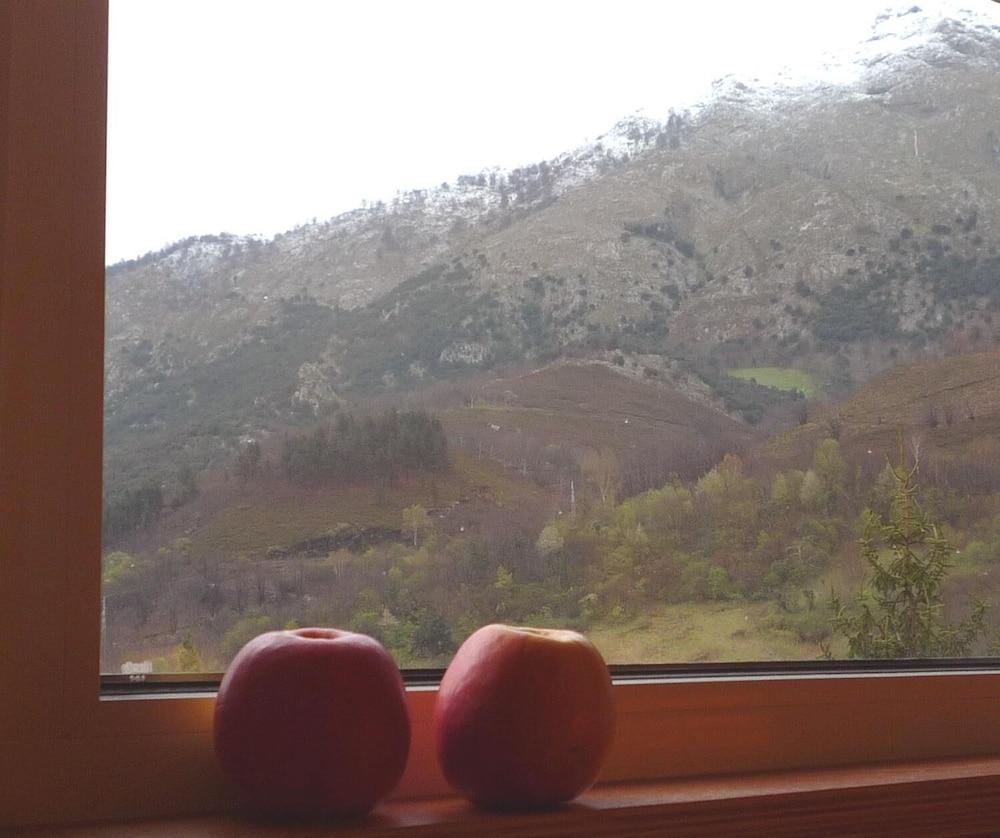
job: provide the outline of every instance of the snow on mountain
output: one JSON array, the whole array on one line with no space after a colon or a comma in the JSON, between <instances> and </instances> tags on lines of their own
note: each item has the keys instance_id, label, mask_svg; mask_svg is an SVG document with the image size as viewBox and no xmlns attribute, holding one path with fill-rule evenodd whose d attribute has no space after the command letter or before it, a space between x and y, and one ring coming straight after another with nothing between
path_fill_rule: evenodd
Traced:
<instances>
[{"instance_id":1,"label":"snow on mountain","mask_svg":"<svg viewBox=\"0 0 1000 838\"><path fill-rule=\"evenodd\" d=\"M609 165L669 141L671 126L696 126L707 113L720 106L737 105L761 115L776 114L791 100L804 100L834 94L862 97L882 92L921 64L944 66L953 62L995 63L1000 57L1000 5L957 9L950 3L935 3L886 9L875 17L870 37L851 50L818 56L813 65L781 68L772 78L724 76L689 101L676 101L667 114L652 115L646 108L627 116L603 134L550 161L559 168L551 192L557 196L594 176ZM454 217L461 214L468 222L501 205L495 189L475 185L471 178L447 189L436 188L407 192L401 204L412 207L416 202L431 215ZM512 172L495 168L483 171L497 178L509 178ZM401 205L397 199L391 210Z\"/></svg>"},{"instance_id":2,"label":"snow on mountain","mask_svg":"<svg viewBox=\"0 0 1000 838\"><path fill-rule=\"evenodd\" d=\"M875 17L870 37L850 50L820 55L812 65L782 68L771 78L745 78L729 75L716 80L709 91L696 100L681 105L695 125L709 111L727 104L736 104L761 114L776 113L790 101L833 95L862 97L882 92L914 72L921 65L945 66L959 61L966 66L972 63L995 64L1000 57L1000 7L983 4L975 9L955 9L952 4L936 3L929 6L911 6L900 9L888 9Z\"/></svg>"},{"instance_id":3,"label":"snow on mountain","mask_svg":"<svg viewBox=\"0 0 1000 838\"><path fill-rule=\"evenodd\" d=\"M494 167L458 177L454 183L398 192L391 200L376 200L322 222L304 223L270 240L277 251L290 258L302 257L313 243L348 235L395 218L418 216L430 235L443 238L458 225L472 225L512 204L527 208L559 196L600 174L616 163L674 141L681 130L695 128L719 108L736 107L762 119L780 116L790 102L806 102L833 95L861 98L888 92L921 66L996 62L1000 53L1000 5L982 3L975 8L957 9L952 3L934 2L887 9L876 16L869 37L852 49L835 54L821 54L808 66L785 67L770 77L723 76L688 101L675 101L667 113L640 110L622 119L608 131L547 162L509 170ZM187 283L217 267L226 256L260 237L224 235L185 240L163 249L163 266Z\"/></svg>"}]
</instances>

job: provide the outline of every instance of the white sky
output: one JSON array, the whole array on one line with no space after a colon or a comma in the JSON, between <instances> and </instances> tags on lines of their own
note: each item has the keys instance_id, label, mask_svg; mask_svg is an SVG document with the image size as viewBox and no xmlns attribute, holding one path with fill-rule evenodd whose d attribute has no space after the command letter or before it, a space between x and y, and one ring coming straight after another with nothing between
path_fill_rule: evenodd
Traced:
<instances>
[{"instance_id":1,"label":"white sky","mask_svg":"<svg viewBox=\"0 0 1000 838\"><path fill-rule=\"evenodd\" d=\"M438 0L279 0L112 0L110 41L107 262L133 257L188 235L225 232L272 235L315 217L323 219L360 205L362 199L391 198L395 191L426 187L495 165L508 168L549 158L607 130L622 117L641 108L659 119L673 106L683 106L721 75L766 76L782 65L806 69L824 53L862 41L887 0L742 0L631 2L624 4L553 0L487 2Z\"/></svg>"}]
</instances>

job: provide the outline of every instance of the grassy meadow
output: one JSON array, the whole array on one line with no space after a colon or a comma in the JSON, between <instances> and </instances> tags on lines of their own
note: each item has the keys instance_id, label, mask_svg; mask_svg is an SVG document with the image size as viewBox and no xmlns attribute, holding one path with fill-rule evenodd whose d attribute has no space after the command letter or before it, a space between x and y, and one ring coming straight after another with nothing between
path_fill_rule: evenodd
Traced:
<instances>
[{"instance_id":1,"label":"grassy meadow","mask_svg":"<svg viewBox=\"0 0 1000 838\"><path fill-rule=\"evenodd\" d=\"M821 389L814 375L806 371L789 367L748 367L727 370L729 376L748 381L756 381L757 384L779 390L791 392L798 391L808 399L813 399L821 394Z\"/></svg>"}]
</instances>

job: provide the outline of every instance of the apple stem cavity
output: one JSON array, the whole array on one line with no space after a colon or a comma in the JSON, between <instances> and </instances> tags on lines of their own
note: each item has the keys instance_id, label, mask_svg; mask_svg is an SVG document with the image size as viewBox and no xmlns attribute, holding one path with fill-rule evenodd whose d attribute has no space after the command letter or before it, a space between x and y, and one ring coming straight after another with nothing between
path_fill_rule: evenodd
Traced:
<instances>
[{"instance_id":1,"label":"apple stem cavity","mask_svg":"<svg viewBox=\"0 0 1000 838\"><path fill-rule=\"evenodd\" d=\"M336 639L346 634L346 632L334 629L316 628L293 629L289 633L295 636L306 639L318 639L325 640Z\"/></svg>"}]
</instances>

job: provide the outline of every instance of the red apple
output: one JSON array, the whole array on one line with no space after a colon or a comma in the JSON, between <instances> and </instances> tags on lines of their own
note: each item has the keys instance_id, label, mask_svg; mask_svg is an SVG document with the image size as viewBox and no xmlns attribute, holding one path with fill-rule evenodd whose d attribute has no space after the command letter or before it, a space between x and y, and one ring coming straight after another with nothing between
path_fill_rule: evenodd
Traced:
<instances>
[{"instance_id":1,"label":"red apple","mask_svg":"<svg viewBox=\"0 0 1000 838\"><path fill-rule=\"evenodd\" d=\"M493 624L478 630L459 648L442 681L435 706L435 728L438 756L446 778L459 792L476 803L491 808L529 808L550 805L572 799L594 783L612 741L614 729L613 693L608 669L596 646L574 631L527 628Z\"/></svg>"},{"instance_id":2,"label":"red apple","mask_svg":"<svg viewBox=\"0 0 1000 838\"><path fill-rule=\"evenodd\" d=\"M410 724L401 675L392 658L376 640L361 634L323 628L267 632L250 641L235 657L221 682L215 707L214 732L216 752L225 773L236 783L254 809L311 816L354 816L368 812L397 785L406 764L410 741Z\"/></svg>"}]
</instances>

